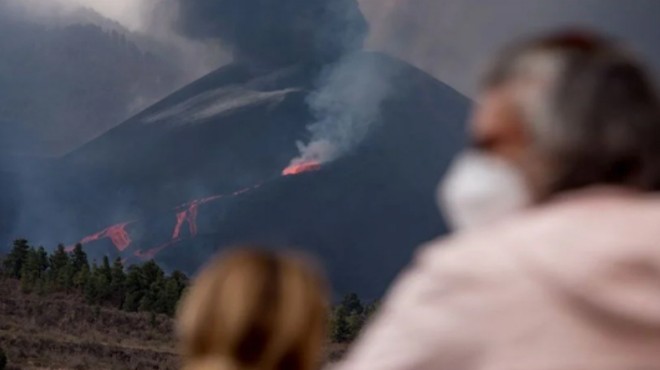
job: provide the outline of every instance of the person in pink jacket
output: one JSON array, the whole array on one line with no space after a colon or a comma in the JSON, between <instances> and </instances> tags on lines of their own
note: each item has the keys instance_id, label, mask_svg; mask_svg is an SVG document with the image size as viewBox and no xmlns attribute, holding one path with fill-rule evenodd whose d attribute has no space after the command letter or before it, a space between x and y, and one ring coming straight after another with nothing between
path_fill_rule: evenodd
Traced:
<instances>
[{"instance_id":1,"label":"person in pink jacket","mask_svg":"<svg viewBox=\"0 0 660 370\"><path fill-rule=\"evenodd\" d=\"M344 370L426 370L641 370L660 369L660 192L660 106L650 78L637 60L614 42L588 34L568 32L533 40L507 49L487 73L471 123L472 147L458 158L440 187L440 204L457 232L421 248L415 259L388 294L379 313L338 368Z\"/></svg>"}]
</instances>

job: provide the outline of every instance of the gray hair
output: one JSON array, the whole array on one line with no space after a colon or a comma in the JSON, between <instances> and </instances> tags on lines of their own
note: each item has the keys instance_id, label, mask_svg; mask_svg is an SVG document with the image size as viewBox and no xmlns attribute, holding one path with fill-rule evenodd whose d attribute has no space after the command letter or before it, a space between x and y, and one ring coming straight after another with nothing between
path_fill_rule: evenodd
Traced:
<instances>
[{"instance_id":1,"label":"gray hair","mask_svg":"<svg viewBox=\"0 0 660 370\"><path fill-rule=\"evenodd\" d=\"M559 192L601 184L626 186L645 191L660 190L660 103L650 78L642 64L631 55L611 41L588 34L572 32L555 35L514 46L499 57L486 75L484 81L485 88L514 84L517 99L537 148L543 158L549 162L552 173L546 191L550 195Z\"/></svg>"}]
</instances>

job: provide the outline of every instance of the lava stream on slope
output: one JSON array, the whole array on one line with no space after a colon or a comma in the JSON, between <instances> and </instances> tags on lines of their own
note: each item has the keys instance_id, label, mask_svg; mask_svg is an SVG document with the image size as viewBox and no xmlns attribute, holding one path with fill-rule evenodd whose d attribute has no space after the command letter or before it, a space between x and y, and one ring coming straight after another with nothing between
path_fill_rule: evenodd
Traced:
<instances>
[{"instance_id":1,"label":"lava stream on slope","mask_svg":"<svg viewBox=\"0 0 660 370\"><path fill-rule=\"evenodd\" d=\"M298 175L304 173L313 171L317 171L321 169L321 164L316 161L307 161L303 162L293 163L283 170L282 173L283 176L287 176Z\"/></svg>"}]
</instances>

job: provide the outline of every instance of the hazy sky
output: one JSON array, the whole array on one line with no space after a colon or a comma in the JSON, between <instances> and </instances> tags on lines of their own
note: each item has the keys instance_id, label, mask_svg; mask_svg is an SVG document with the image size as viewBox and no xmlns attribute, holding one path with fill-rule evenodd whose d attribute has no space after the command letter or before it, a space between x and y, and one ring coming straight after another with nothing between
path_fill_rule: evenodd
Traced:
<instances>
[{"instance_id":1,"label":"hazy sky","mask_svg":"<svg viewBox=\"0 0 660 370\"><path fill-rule=\"evenodd\" d=\"M657 46L660 39L660 24L657 19L660 12L660 1L655 0L427 0L360 0L372 24L370 46L406 60L431 73L441 80L469 94L474 92L479 74L492 55L504 45L519 38L564 27L593 29L613 35L642 55L656 71L660 71L660 51Z\"/></svg>"},{"instance_id":2,"label":"hazy sky","mask_svg":"<svg viewBox=\"0 0 660 370\"><path fill-rule=\"evenodd\" d=\"M532 33L564 26L586 26L611 33L631 44L647 58L656 69L660 71L660 53L655 46L660 38L660 27L657 23L657 15L660 11L660 0L624 1L620 0L359 0L371 24L372 33L369 45L374 49L381 50L410 62L466 93L472 93L481 67L497 49L511 40ZM132 30L149 28L149 32L158 32L168 40L177 36L169 28L167 16L151 14L155 4L160 4L169 0L39 0L83 5L119 22ZM19 0L25 2L38 0Z\"/></svg>"},{"instance_id":3,"label":"hazy sky","mask_svg":"<svg viewBox=\"0 0 660 370\"><path fill-rule=\"evenodd\" d=\"M153 0L62 0L68 3L75 4L79 4L93 9L107 17L118 21L130 29L136 29L141 26L142 15L146 5L147 5Z\"/></svg>"}]
</instances>

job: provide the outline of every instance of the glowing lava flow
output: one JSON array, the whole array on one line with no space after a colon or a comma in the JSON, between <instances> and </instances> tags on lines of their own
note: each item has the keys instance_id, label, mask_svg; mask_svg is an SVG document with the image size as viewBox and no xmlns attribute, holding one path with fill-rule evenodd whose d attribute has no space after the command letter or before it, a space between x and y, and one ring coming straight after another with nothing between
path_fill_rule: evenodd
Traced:
<instances>
[{"instance_id":1,"label":"glowing lava flow","mask_svg":"<svg viewBox=\"0 0 660 370\"><path fill-rule=\"evenodd\" d=\"M210 202L212 202L225 197L227 195L217 195L195 200L177 207L174 210L181 210L176 213L176 223L172 235L172 240L180 239L183 226L187 221L189 232L191 237L195 237L198 233L197 220L198 212L200 206ZM260 187L261 184L255 186L239 190L231 194L231 196L237 196L245 193Z\"/></svg>"},{"instance_id":2,"label":"glowing lava flow","mask_svg":"<svg viewBox=\"0 0 660 370\"><path fill-rule=\"evenodd\" d=\"M314 161L304 161L306 162L293 163L283 170L282 173L283 176L290 176L312 171L316 171L321 169L321 163Z\"/></svg>"},{"instance_id":3,"label":"glowing lava flow","mask_svg":"<svg viewBox=\"0 0 660 370\"><path fill-rule=\"evenodd\" d=\"M190 202L175 208L175 209L180 211L176 213L176 222L171 239L175 240L180 238L183 226L187 221L189 232L191 237L195 237L198 233L197 220L199 206L219 199L225 197L225 195L217 195L195 200ZM252 187L239 190L231 194L231 196L237 196L250 191L261 186L257 185Z\"/></svg>"},{"instance_id":4,"label":"glowing lava flow","mask_svg":"<svg viewBox=\"0 0 660 370\"><path fill-rule=\"evenodd\" d=\"M176 214L176 222L171 239L179 239L183 225L187 222L189 231L191 237L195 237L198 231L197 224L197 219L199 207L201 205L218 199L222 197L222 195L218 195L197 200L191 202L183 205L177 208L184 208Z\"/></svg>"},{"instance_id":5,"label":"glowing lava flow","mask_svg":"<svg viewBox=\"0 0 660 370\"><path fill-rule=\"evenodd\" d=\"M153 259L162 251L175 245L186 238L182 233L182 229L186 223L188 224L189 238L195 237L198 232L197 219L200 206L229 196L238 196L251 191L260 187L260 184L254 186L236 191L228 195L217 195L192 201L174 208L176 215L176 222L172 233L171 240L159 246L146 250L137 250L132 254L136 257L145 260Z\"/></svg>"},{"instance_id":6,"label":"glowing lava flow","mask_svg":"<svg viewBox=\"0 0 660 370\"><path fill-rule=\"evenodd\" d=\"M86 244L104 239L109 238L118 251L122 252L128 248L132 242L129 234L126 229L127 226L133 222L127 222L111 226L95 234L86 237L81 240L79 244ZM72 249L71 247L67 249Z\"/></svg>"}]
</instances>

